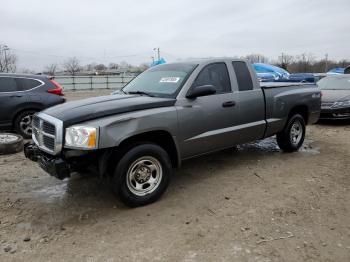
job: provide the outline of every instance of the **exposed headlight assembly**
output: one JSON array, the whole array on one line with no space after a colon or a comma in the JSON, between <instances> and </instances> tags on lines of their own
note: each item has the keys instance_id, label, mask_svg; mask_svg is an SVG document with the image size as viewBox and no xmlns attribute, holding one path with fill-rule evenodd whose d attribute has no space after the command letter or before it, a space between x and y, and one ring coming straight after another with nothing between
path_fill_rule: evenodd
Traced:
<instances>
[{"instance_id":1,"label":"exposed headlight assembly","mask_svg":"<svg viewBox=\"0 0 350 262\"><path fill-rule=\"evenodd\" d=\"M350 100L346 101L335 102L332 106L333 108L348 107L350 107Z\"/></svg>"},{"instance_id":2,"label":"exposed headlight assembly","mask_svg":"<svg viewBox=\"0 0 350 262\"><path fill-rule=\"evenodd\" d=\"M92 149L96 149L98 144L98 129L94 127L82 126L72 126L68 128L66 128L65 139L65 146L69 148Z\"/></svg>"}]
</instances>

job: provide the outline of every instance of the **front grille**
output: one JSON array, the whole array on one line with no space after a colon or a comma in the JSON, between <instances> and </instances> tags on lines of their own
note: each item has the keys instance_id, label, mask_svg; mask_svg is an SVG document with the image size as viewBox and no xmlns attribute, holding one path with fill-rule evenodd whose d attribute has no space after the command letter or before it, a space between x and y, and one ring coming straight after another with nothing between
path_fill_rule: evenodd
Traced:
<instances>
[{"instance_id":1,"label":"front grille","mask_svg":"<svg viewBox=\"0 0 350 262\"><path fill-rule=\"evenodd\" d=\"M56 134L56 130L55 125L52 124L45 121L43 123L43 131L48 134L54 135Z\"/></svg>"},{"instance_id":2,"label":"front grille","mask_svg":"<svg viewBox=\"0 0 350 262\"><path fill-rule=\"evenodd\" d=\"M59 120L47 115L43 113L39 113L33 117L32 128L33 126L33 138L34 142L38 145L38 147L48 153L53 154L57 154L60 150L62 145L61 140L62 142L62 122Z\"/></svg>"},{"instance_id":3,"label":"front grille","mask_svg":"<svg viewBox=\"0 0 350 262\"><path fill-rule=\"evenodd\" d=\"M54 150L55 144L55 139L51 137L45 136L44 134L43 139L43 145L47 148L51 150Z\"/></svg>"}]
</instances>

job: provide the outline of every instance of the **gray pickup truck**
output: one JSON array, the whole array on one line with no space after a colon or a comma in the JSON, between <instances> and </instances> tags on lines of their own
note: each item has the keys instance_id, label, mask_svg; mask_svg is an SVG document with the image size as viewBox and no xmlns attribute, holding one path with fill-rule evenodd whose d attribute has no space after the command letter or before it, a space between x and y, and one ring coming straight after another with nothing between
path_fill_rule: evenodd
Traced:
<instances>
[{"instance_id":1,"label":"gray pickup truck","mask_svg":"<svg viewBox=\"0 0 350 262\"><path fill-rule=\"evenodd\" d=\"M88 169L93 170L102 176L110 177L113 189L125 204L133 207L147 204L155 201L163 194L169 183L173 168L180 167L183 160L248 142L276 135L279 147L286 152L298 151L305 137L305 125L314 123L318 120L320 112L321 96L320 90L313 84L267 83L260 85L252 67L246 60L225 58L167 64L152 67L137 77L122 89L110 95L70 102L47 109L35 115L33 119L33 142L26 144L24 151L27 158L38 162L40 166L51 175L61 179L68 178L73 171L83 173Z\"/></svg>"}]
</instances>

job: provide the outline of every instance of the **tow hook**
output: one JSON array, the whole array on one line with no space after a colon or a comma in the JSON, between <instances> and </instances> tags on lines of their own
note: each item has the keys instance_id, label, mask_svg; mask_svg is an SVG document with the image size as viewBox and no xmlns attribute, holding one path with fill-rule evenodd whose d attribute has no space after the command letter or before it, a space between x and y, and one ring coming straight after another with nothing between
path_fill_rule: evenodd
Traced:
<instances>
[{"instance_id":1,"label":"tow hook","mask_svg":"<svg viewBox=\"0 0 350 262\"><path fill-rule=\"evenodd\" d=\"M32 161L37 162L39 154L37 146L29 142L24 145L24 151L25 157L31 160Z\"/></svg>"}]
</instances>

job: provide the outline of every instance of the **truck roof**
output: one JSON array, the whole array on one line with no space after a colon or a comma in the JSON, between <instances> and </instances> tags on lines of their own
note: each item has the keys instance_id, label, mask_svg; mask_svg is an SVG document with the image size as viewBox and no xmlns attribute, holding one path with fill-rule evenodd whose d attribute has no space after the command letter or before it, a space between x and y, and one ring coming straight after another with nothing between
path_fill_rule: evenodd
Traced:
<instances>
[{"instance_id":1,"label":"truck roof","mask_svg":"<svg viewBox=\"0 0 350 262\"><path fill-rule=\"evenodd\" d=\"M179 62L171 63L172 64L204 64L211 63L227 61L226 62L236 61L249 62L245 59L229 57L223 57L221 58L201 58L188 60Z\"/></svg>"}]
</instances>

